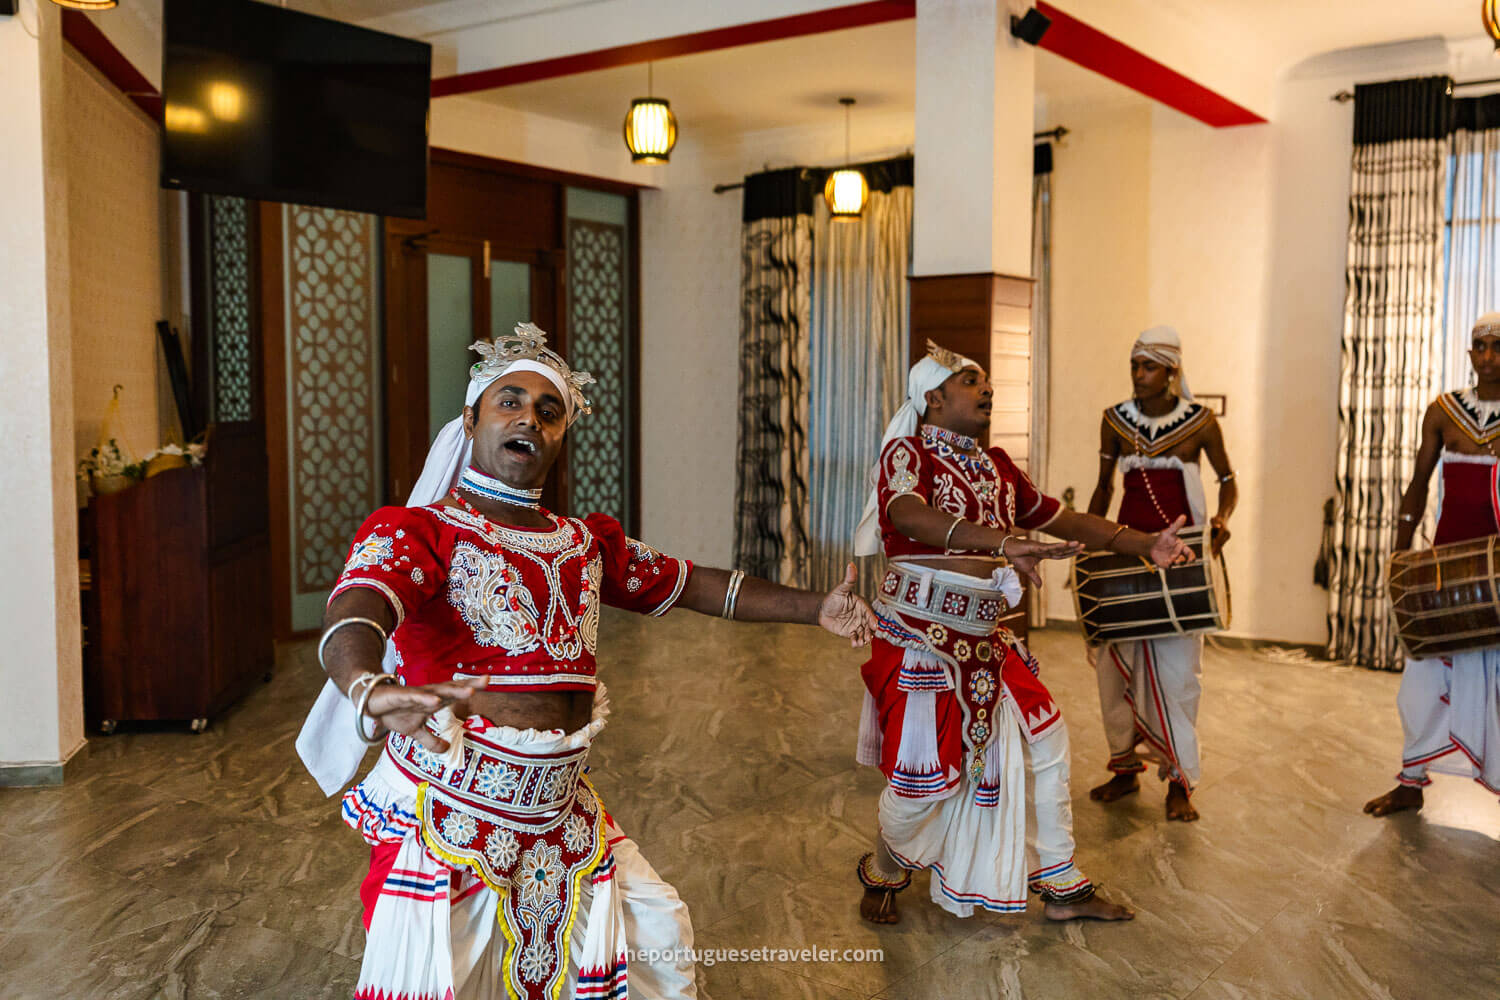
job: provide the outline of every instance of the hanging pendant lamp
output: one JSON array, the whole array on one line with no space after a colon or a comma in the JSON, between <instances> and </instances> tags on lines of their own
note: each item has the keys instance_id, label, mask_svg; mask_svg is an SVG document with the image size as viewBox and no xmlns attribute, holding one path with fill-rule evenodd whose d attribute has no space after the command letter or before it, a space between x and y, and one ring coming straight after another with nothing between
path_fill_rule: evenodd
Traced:
<instances>
[{"instance_id":1,"label":"hanging pendant lamp","mask_svg":"<svg viewBox=\"0 0 1500 1000\"><path fill-rule=\"evenodd\" d=\"M850 109L855 102L853 97L839 98L839 103L844 106L846 114L846 146L845 167L832 172L825 183L824 196L832 218L839 220L858 220L869 198L869 188L863 173L850 165Z\"/></svg>"},{"instance_id":2,"label":"hanging pendant lamp","mask_svg":"<svg viewBox=\"0 0 1500 1000\"><path fill-rule=\"evenodd\" d=\"M55 4L62 7L84 11L99 11L111 9L117 6L118 0L52 0Z\"/></svg>"},{"instance_id":3,"label":"hanging pendant lamp","mask_svg":"<svg viewBox=\"0 0 1500 1000\"><path fill-rule=\"evenodd\" d=\"M667 163L677 140L677 123L668 101L652 96L652 66L648 63L648 97L633 100L624 121L623 130L625 143L632 155L632 161L640 163Z\"/></svg>"}]
</instances>

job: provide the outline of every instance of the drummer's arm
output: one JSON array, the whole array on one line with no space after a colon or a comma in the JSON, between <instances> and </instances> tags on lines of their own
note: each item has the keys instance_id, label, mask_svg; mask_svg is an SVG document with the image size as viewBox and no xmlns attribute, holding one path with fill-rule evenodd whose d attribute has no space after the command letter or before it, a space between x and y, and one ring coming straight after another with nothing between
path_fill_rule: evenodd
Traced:
<instances>
[{"instance_id":1,"label":"drummer's arm","mask_svg":"<svg viewBox=\"0 0 1500 1000\"><path fill-rule=\"evenodd\" d=\"M1211 520L1214 536L1214 551L1217 552L1228 538L1227 522L1237 505L1238 497L1238 488L1223 439L1222 430L1217 420L1212 419L1205 430L1204 449L1209 462L1215 473L1219 485L1217 511Z\"/></svg>"},{"instance_id":2,"label":"drummer's arm","mask_svg":"<svg viewBox=\"0 0 1500 1000\"><path fill-rule=\"evenodd\" d=\"M1101 421L1101 436L1098 479L1088 506L1088 513L1100 517L1107 515L1112 498L1114 474L1120 451L1118 436L1106 421Z\"/></svg>"},{"instance_id":3,"label":"drummer's arm","mask_svg":"<svg viewBox=\"0 0 1500 1000\"><path fill-rule=\"evenodd\" d=\"M986 527L971 521L956 518L953 514L931 507L918 496L909 494L899 496L891 501L888 512L892 526L903 535L925 545L952 551L993 551L999 549L1008 532Z\"/></svg>"},{"instance_id":4,"label":"drummer's arm","mask_svg":"<svg viewBox=\"0 0 1500 1000\"><path fill-rule=\"evenodd\" d=\"M1442 436L1442 421L1446 418L1435 402L1429 407L1423 419L1421 444L1417 456L1413 477L1402 498L1395 545L1397 551L1410 549L1416 531L1425 511L1430 480L1440 458L1443 443Z\"/></svg>"}]
</instances>

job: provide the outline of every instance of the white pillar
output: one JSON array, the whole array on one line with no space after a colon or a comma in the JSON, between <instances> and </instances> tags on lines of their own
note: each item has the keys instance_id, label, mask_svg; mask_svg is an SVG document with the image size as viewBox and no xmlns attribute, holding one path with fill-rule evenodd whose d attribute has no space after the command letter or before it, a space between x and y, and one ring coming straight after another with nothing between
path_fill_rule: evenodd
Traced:
<instances>
[{"instance_id":1,"label":"white pillar","mask_svg":"<svg viewBox=\"0 0 1500 1000\"><path fill-rule=\"evenodd\" d=\"M1032 147L1035 57L1033 48L1009 35L1010 7L999 0L916 0L915 172L913 274L918 276L990 273L1028 278L1030 271Z\"/></svg>"},{"instance_id":2,"label":"white pillar","mask_svg":"<svg viewBox=\"0 0 1500 1000\"><path fill-rule=\"evenodd\" d=\"M52 783L61 779L61 766L83 743L80 609L78 586L67 223L61 22L54 4L23 4L21 16L0 17L0 234L0 430L5 456L0 475L5 511L0 524L0 783Z\"/></svg>"}]
</instances>

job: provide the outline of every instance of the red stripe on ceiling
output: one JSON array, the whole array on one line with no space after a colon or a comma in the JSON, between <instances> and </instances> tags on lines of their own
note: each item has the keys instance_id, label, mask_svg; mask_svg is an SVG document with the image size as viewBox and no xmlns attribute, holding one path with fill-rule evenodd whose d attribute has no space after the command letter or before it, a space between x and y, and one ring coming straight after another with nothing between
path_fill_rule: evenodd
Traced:
<instances>
[{"instance_id":1,"label":"red stripe on ceiling","mask_svg":"<svg viewBox=\"0 0 1500 1000\"><path fill-rule=\"evenodd\" d=\"M63 38L91 63L123 94L128 97L148 115L160 123L164 117L161 97L155 88L129 61L93 22L88 16L77 10L65 9L62 13Z\"/></svg>"},{"instance_id":2,"label":"red stripe on ceiling","mask_svg":"<svg viewBox=\"0 0 1500 1000\"><path fill-rule=\"evenodd\" d=\"M433 79L431 94L435 98L728 48L914 18L916 0L873 0L823 10L532 62Z\"/></svg>"},{"instance_id":3,"label":"red stripe on ceiling","mask_svg":"<svg viewBox=\"0 0 1500 1000\"><path fill-rule=\"evenodd\" d=\"M1045 2L1037 2L1037 9L1051 19L1052 24L1039 43L1039 47L1074 62L1211 126L1220 127L1264 123L1264 118Z\"/></svg>"}]
</instances>

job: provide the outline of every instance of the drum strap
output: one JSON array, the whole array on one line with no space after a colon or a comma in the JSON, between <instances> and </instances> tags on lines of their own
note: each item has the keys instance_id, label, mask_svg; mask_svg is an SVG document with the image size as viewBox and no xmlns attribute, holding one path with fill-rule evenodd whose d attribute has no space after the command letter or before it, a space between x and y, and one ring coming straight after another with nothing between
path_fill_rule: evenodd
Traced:
<instances>
[{"instance_id":1,"label":"drum strap","mask_svg":"<svg viewBox=\"0 0 1500 1000\"><path fill-rule=\"evenodd\" d=\"M1164 568L1157 567L1157 571L1160 582L1165 608L1175 631L1181 634L1184 630L1176 614L1174 604Z\"/></svg>"}]
</instances>

